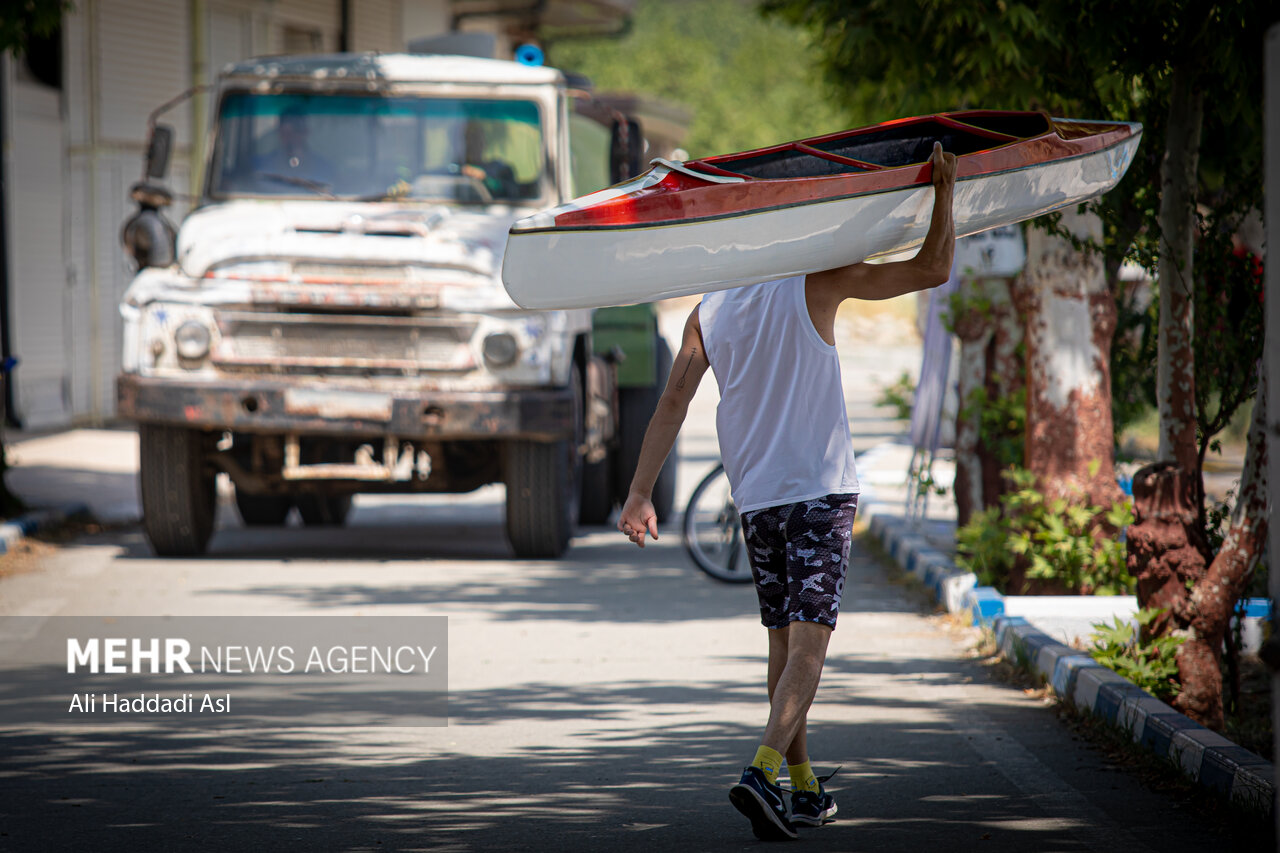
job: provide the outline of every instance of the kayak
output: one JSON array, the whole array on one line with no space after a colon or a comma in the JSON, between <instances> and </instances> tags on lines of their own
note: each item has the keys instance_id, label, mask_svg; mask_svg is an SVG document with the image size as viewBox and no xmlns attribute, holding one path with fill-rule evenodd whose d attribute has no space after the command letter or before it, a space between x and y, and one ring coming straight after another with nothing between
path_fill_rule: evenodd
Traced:
<instances>
[{"instance_id":1,"label":"kayak","mask_svg":"<svg viewBox=\"0 0 1280 853\"><path fill-rule=\"evenodd\" d=\"M958 238L1025 220L1100 196L1116 185L1130 165L1142 133L1139 123L1052 118L1039 112L966 111L907 118L745 152L685 161L654 159L649 170L638 177L516 221L509 232L502 273L506 290L519 307L534 309L584 308L637 303L716 290L828 269L918 247L928 231L933 199L929 158L935 139L958 158L953 214Z\"/></svg>"}]
</instances>

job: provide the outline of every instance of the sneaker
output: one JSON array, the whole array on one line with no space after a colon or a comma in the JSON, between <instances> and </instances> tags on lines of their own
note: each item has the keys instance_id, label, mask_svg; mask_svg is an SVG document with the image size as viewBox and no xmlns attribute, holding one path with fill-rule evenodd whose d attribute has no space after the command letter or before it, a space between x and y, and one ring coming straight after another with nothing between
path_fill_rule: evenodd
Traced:
<instances>
[{"instance_id":1,"label":"sneaker","mask_svg":"<svg viewBox=\"0 0 1280 853\"><path fill-rule=\"evenodd\" d=\"M792 792L790 819L793 824L811 826L819 826L831 820L837 812L837 808L834 797L825 791L822 784L834 777L839 768L830 774L819 778L819 792L796 790Z\"/></svg>"},{"instance_id":2,"label":"sneaker","mask_svg":"<svg viewBox=\"0 0 1280 853\"><path fill-rule=\"evenodd\" d=\"M741 779L729 792L729 798L734 807L751 821L753 833L761 840L781 840L798 838L798 834L789 819L786 792L779 786L770 782L760 768L751 766L744 769Z\"/></svg>"}]
</instances>

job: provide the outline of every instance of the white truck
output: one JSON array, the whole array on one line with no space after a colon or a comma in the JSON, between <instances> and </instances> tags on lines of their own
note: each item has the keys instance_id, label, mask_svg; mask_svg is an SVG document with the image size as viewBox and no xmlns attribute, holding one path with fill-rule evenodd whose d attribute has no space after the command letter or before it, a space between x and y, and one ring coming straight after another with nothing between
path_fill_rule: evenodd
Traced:
<instances>
[{"instance_id":1,"label":"white truck","mask_svg":"<svg viewBox=\"0 0 1280 853\"><path fill-rule=\"evenodd\" d=\"M472 57L404 54L337 54L252 60L227 67L214 88L215 118L199 201L175 232L160 212L171 196L162 186L173 132L153 119L144 179L132 192L141 209L125 226L124 242L140 269L122 301L125 345L118 385L119 413L139 423L143 525L157 554L189 557L204 552L214 528L216 474L228 474L240 513L246 524L282 524L295 505L307 525L341 524L358 492L466 492L492 482L506 483L506 534L517 557L555 557L567 548L580 515L606 518L627 475L619 448L636 447L669 359L648 308L613 318L642 343L626 352L594 337L591 311L522 311L508 298L499 279L507 230L514 219L624 178L638 169L641 144L636 123L590 100L557 69ZM619 389L617 362L643 365L642 389ZM649 411L620 411L619 398L630 398ZM670 494L675 471L667 469L661 489Z\"/></svg>"}]
</instances>

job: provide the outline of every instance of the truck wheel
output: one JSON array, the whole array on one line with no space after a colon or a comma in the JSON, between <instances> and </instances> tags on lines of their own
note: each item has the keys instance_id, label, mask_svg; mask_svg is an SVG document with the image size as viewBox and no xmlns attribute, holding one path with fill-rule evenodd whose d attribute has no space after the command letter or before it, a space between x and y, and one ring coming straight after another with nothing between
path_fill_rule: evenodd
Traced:
<instances>
[{"instance_id":1,"label":"truck wheel","mask_svg":"<svg viewBox=\"0 0 1280 853\"><path fill-rule=\"evenodd\" d=\"M615 502L613 474L615 452L609 452L603 459L596 463L583 462L581 497L579 515L579 523L594 525L605 524L611 515Z\"/></svg>"},{"instance_id":2,"label":"truck wheel","mask_svg":"<svg viewBox=\"0 0 1280 853\"><path fill-rule=\"evenodd\" d=\"M583 398L580 372L575 366L570 381L574 394L575 437L551 442L513 441L507 445L504 478L506 486L506 524L508 540L516 556L522 558L557 558L567 550L578 519L583 460L578 450L583 434Z\"/></svg>"},{"instance_id":3,"label":"truck wheel","mask_svg":"<svg viewBox=\"0 0 1280 853\"><path fill-rule=\"evenodd\" d=\"M139 429L140 455L139 477L144 529L156 555L167 557L197 556L203 553L213 532L216 508L215 475L205 463L206 435L197 430L164 425L142 424Z\"/></svg>"},{"instance_id":4,"label":"truck wheel","mask_svg":"<svg viewBox=\"0 0 1280 853\"><path fill-rule=\"evenodd\" d=\"M673 361L672 353L664 338L658 335L655 341L657 365L655 386L619 389L620 434L614 474L615 494L620 503L625 502L631 481L637 465L644 435L671 370ZM678 450L678 440L667 457L655 483L652 499L659 523L666 523L673 515L675 500L675 485Z\"/></svg>"},{"instance_id":5,"label":"truck wheel","mask_svg":"<svg viewBox=\"0 0 1280 853\"><path fill-rule=\"evenodd\" d=\"M235 499L241 518L246 526L279 526L283 525L293 504L292 499L286 495L257 495L246 493L236 488Z\"/></svg>"},{"instance_id":6,"label":"truck wheel","mask_svg":"<svg viewBox=\"0 0 1280 853\"><path fill-rule=\"evenodd\" d=\"M353 502L352 494L335 495L303 494L296 497L295 502L304 524L309 527L322 526L342 526L345 522Z\"/></svg>"}]
</instances>

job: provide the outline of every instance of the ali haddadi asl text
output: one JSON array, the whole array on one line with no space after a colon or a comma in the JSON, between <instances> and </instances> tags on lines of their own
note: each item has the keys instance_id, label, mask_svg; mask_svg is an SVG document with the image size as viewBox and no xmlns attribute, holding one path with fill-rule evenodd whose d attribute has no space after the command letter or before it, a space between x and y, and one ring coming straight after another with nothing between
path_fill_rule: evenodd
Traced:
<instances>
[{"instance_id":1,"label":"ali haddadi asl text","mask_svg":"<svg viewBox=\"0 0 1280 853\"><path fill-rule=\"evenodd\" d=\"M115 693L77 693L72 696L67 713L128 713L139 714L148 713L175 714L208 713L226 714L231 712L231 694L203 694L198 701L193 693L184 693L177 696L162 696L158 693L148 694L140 693L135 696L121 696Z\"/></svg>"}]
</instances>

